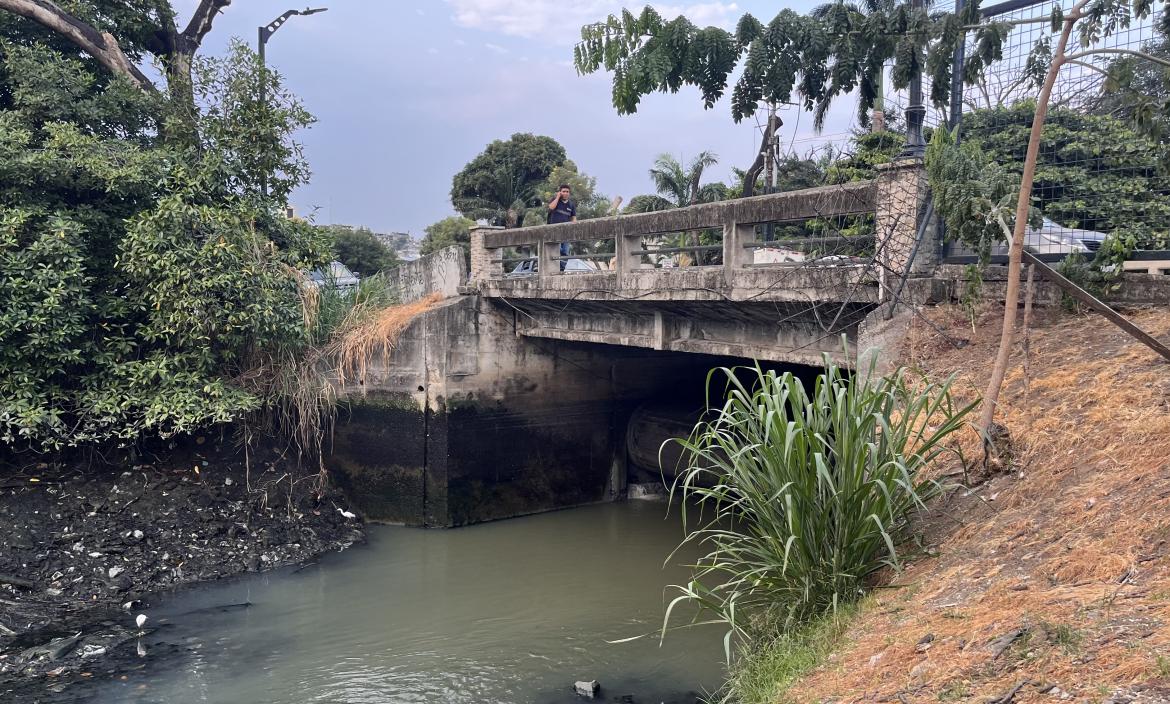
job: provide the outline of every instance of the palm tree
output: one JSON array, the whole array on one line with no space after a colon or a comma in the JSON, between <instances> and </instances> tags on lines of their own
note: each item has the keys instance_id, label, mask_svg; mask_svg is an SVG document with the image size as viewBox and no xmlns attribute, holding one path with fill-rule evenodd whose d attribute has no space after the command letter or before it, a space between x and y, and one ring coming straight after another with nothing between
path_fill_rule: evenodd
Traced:
<instances>
[{"instance_id":1,"label":"palm tree","mask_svg":"<svg viewBox=\"0 0 1170 704\"><path fill-rule=\"evenodd\" d=\"M722 200L727 197L728 191L726 184L719 182L701 184L703 171L718 163L718 156L710 151L703 151L685 165L669 153L658 156L649 172L657 193L653 195L648 194L635 196L624 210L628 213L651 212ZM690 239L689 246L700 246L700 235L696 232L687 237L686 232L665 240L673 246L688 246L686 240ZM695 257L699 262L703 257Z\"/></svg>"}]
</instances>

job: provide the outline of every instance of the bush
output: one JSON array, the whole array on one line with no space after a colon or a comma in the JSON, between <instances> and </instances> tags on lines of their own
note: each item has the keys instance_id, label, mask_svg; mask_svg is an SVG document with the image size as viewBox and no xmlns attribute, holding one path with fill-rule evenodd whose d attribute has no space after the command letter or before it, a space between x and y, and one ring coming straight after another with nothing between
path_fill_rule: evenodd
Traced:
<instances>
[{"instance_id":1,"label":"bush","mask_svg":"<svg viewBox=\"0 0 1170 704\"><path fill-rule=\"evenodd\" d=\"M239 420L283 402L271 394L278 367L303 354L310 342L302 274L329 261L329 239L307 224L275 217L288 192L307 176L307 166L292 135L312 120L272 74L268 102L262 107L254 99L258 58L238 42L223 58L196 60L194 78L202 109L188 135L175 134L180 123L158 97L90 73L92 66L39 43L26 46L0 41L0 445L42 451L80 445L130 444L144 437L166 437L216 423Z\"/></svg>"},{"instance_id":2,"label":"bush","mask_svg":"<svg viewBox=\"0 0 1170 704\"><path fill-rule=\"evenodd\" d=\"M664 632L674 607L689 600L731 627L724 645L730 660L732 634L750 638L778 627L787 631L859 598L880 569L900 567L899 546L910 534L912 514L941 489L937 483L920 477L921 469L947 450L942 442L960 427L975 404L956 406L948 384L910 385L901 371L887 378L849 373L827 362L825 371L817 377L810 393L794 374L735 369L715 370L727 377L726 402L681 442L688 467L678 476L671 491L683 494L685 543L700 543L710 550L696 563L692 579L666 610ZM687 504L700 507L698 518L689 523ZM750 389L736 371L755 377Z\"/></svg>"}]
</instances>

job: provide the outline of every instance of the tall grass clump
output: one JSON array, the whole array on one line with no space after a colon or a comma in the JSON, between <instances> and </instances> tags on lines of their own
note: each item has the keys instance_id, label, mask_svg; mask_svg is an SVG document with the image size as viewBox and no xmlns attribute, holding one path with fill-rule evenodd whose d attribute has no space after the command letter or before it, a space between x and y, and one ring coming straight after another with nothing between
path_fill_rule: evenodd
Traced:
<instances>
[{"instance_id":1,"label":"tall grass clump","mask_svg":"<svg viewBox=\"0 0 1170 704\"><path fill-rule=\"evenodd\" d=\"M250 362L245 384L262 400L262 404L245 429L248 440L255 434L286 441L298 458L310 458L318 464L319 483L324 481L323 444L332 425L337 397L338 349L345 337L396 306L399 300L399 292L386 277L376 275L364 278L352 289L340 289L327 280L323 286L312 285L301 272L290 270L290 276L296 280L303 316L303 334L283 344L271 345Z\"/></svg>"},{"instance_id":2,"label":"tall grass clump","mask_svg":"<svg viewBox=\"0 0 1170 704\"><path fill-rule=\"evenodd\" d=\"M746 639L792 631L859 598L882 568L900 568L899 548L909 536L913 514L942 489L937 482L921 477L923 468L948 449L943 442L960 427L976 404L958 405L951 397L950 384L909 383L903 370L887 377L845 371L826 360L826 368L808 390L795 375L753 368L715 369L708 381L721 374L726 380L724 405L713 409L682 444L685 464L671 490L683 495L684 545L701 544L706 552L693 566L692 578L667 609L662 632L669 627L672 609L689 601L730 628L723 644L730 661L733 635Z\"/></svg>"}]
</instances>

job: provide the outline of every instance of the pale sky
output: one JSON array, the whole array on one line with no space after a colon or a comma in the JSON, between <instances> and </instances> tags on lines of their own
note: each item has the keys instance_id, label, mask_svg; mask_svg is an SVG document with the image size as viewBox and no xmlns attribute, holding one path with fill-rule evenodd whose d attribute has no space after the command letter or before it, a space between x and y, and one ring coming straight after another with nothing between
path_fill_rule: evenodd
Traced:
<instances>
[{"instance_id":1,"label":"pale sky","mask_svg":"<svg viewBox=\"0 0 1170 704\"><path fill-rule=\"evenodd\" d=\"M303 215L318 207L316 221L368 226L379 231L406 231L420 238L425 226L454 212L448 199L452 176L493 140L526 131L557 138L581 170L597 178L600 192L625 198L652 191L647 172L658 153L668 152L685 159L705 149L718 153L721 162L710 171L710 180L729 180L732 166L747 167L753 157L759 132L755 123L734 125L727 100L705 111L695 89L644 98L638 114L619 117L611 104L609 74L578 77L570 62L581 24L599 20L625 6L638 10L643 4L593 0L316 0L312 7L328 6L328 12L290 19L268 42L267 59L320 122L301 135L313 172L311 183L298 191L292 200ZM236 0L221 14L203 47L204 53L221 53L233 35L255 46L257 27L302 4L288 0ZM654 3L666 18L682 12L698 24L731 27L746 10L766 23L785 5L774 0L741 0L737 2L689 2ZM784 113L783 140L801 154L815 143L809 114ZM835 106L825 128L826 137L849 131L856 102L846 97ZM182 27L196 1L176 0ZM789 6L802 12L824 0L793 0Z\"/></svg>"}]
</instances>

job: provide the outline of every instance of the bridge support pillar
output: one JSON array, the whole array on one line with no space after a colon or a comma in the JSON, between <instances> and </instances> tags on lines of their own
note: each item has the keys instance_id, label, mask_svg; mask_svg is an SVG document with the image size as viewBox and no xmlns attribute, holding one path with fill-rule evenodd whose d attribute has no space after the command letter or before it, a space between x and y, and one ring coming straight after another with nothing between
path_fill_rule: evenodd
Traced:
<instances>
[{"instance_id":1,"label":"bridge support pillar","mask_svg":"<svg viewBox=\"0 0 1170 704\"><path fill-rule=\"evenodd\" d=\"M743 225L736 222L724 223L723 232L723 254L724 268L729 279L734 276L734 272L752 264L754 259L754 250L746 248L744 244L753 241L755 237L755 225ZM733 282L729 281L729 285Z\"/></svg>"},{"instance_id":2,"label":"bridge support pillar","mask_svg":"<svg viewBox=\"0 0 1170 704\"><path fill-rule=\"evenodd\" d=\"M897 289L899 278L928 275L936 263L937 241L936 229L923 222L928 194L927 179L922 158L909 158L878 166L875 229L876 238L875 261L878 267L880 291L880 300L888 301Z\"/></svg>"},{"instance_id":3,"label":"bridge support pillar","mask_svg":"<svg viewBox=\"0 0 1170 704\"><path fill-rule=\"evenodd\" d=\"M484 238L487 233L504 229L504 227L483 225L473 225L470 229L470 279L472 283L483 281L502 275L504 269L504 265L492 261L493 251L486 248Z\"/></svg>"}]
</instances>

